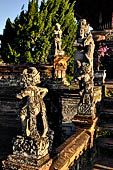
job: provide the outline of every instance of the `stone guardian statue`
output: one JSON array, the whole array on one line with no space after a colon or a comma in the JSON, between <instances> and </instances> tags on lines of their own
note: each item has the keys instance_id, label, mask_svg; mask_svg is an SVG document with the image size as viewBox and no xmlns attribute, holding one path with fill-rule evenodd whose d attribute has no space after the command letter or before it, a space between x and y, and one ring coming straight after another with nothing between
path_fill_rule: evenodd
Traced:
<instances>
[{"instance_id":1,"label":"stone guardian statue","mask_svg":"<svg viewBox=\"0 0 113 170\"><path fill-rule=\"evenodd\" d=\"M49 149L50 144L49 137L47 134L48 130L48 125L46 115L46 108L45 104L43 100L44 96L47 94L48 90L47 88L43 88L36 85L40 83L40 73L35 67L31 67L27 69L26 68L23 72L22 79L24 85L24 89L18 94L17 93L17 98L22 99L25 97L27 97L27 102L23 108L21 110L20 115L22 126L23 135L21 136L17 136L15 140L14 139L13 150L13 154L18 155L23 155L26 157L31 157L39 159L47 154ZM37 127L37 116L40 112L41 114L43 125L43 134L41 135Z\"/></svg>"}]
</instances>

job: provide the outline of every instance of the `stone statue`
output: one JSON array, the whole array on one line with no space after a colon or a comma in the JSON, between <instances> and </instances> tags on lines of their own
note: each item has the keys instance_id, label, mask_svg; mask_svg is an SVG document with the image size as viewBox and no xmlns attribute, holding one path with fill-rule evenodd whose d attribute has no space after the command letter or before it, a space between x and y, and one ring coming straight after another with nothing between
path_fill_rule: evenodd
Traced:
<instances>
[{"instance_id":1,"label":"stone statue","mask_svg":"<svg viewBox=\"0 0 113 170\"><path fill-rule=\"evenodd\" d=\"M36 85L40 83L40 74L37 70L36 68L32 67L29 68L24 70L22 79L24 84L24 90L22 90L18 95L17 93L17 98L21 99L27 96L27 102L25 106L22 109L20 114L22 125L23 136L20 136L15 140L13 148L14 153L18 154L23 153L24 153L25 157L27 155L37 156L39 158L47 154L49 145L49 140L47 135L48 129L48 125L46 117L46 108L44 103L43 98L47 93L49 91L45 88L41 88ZM37 129L37 116L40 112L41 113L43 124L43 126L44 130L42 135L41 136Z\"/></svg>"},{"instance_id":2,"label":"stone statue","mask_svg":"<svg viewBox=\"0 0 113 170\"><path fill-rule=\"evenodd\" d=\"M27 136L31 136L40 137L40 136L36 129L37 129L36 116L41 112L43 122L44 130L43 135L41 136L45 137L48 130L48 126L46 118L46 109L45 105L43 101L43 97L45 96L48 91L46 88L37 87L36 84L40 83L40 74L37 70L37 69L32 67L28 69L25 69L23 72L23 80L25 88L21 93L17 94L17 98L22 99L24 97L28 96L28 100L26 105L22 108L21 115L22 127L23 131ZM28 72L31 71L31 73Z\"/></svg>"},{"instance_id":3,"label":"stone statue","mask_svg":"<svg viewBox=\"0 0 113 170\"><path fill-rule=\"evenodd\" d=\"M55 44L55 56L58 55L64 55L64 50L63 52L61 45L62 47L62 38L61 40L62 34L62 30L60 28L60 24L58 23L57 22L55 28L54 32L55 36L54 40Z\"/></svg>"},{"instance_id":4,"label":"stone statue","mask_svg":"<svg viewBox=\"0 0 113 170\"><path fill-rule=\"evenodd\" d=\"M94 75L93 70L93 57L95 45L91 33L88 33L89 29L89 24L87 24L85 19L81 19L78 26L79 29L77 38L74 43L73 46L75 46L77 49L75 53L74 60L74 78L75 84L78 84L79 86L81 98L81 103L79 104L78 111L79 114L91 114L94 102L93 99L93 79Z\"/></svg>"},{"instance_id":5,"label":"stone statue","mask_svg":"<svg viewBox=\"0 0 113 170\"><path fill-rule=\"evenodd\" d=\"M77 62L80 61L81 63L84 62L88 63L91 70L92 78L93 76L93 55L95 46L94 41L90 32L88 35L89 28L89 24L88 26L85 19L81 19L79 23L78 29L79 28L77 40L76 39L73 45L73 46L77 47L77 49L74 56L74 76L76 80L77 75L76 77L77 73L77 64L78 66Z\"/></svg>"}]
</instances>

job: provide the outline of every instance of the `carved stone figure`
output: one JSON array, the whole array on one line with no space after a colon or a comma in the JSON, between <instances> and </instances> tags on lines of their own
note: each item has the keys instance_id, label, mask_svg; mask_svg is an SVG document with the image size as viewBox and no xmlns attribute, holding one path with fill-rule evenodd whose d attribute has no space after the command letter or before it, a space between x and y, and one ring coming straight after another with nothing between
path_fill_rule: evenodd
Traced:
<instances>
[{"instance_id":1,"label":"carved stone figure","mask_svg":"<svg viewBox=\"0 0 113 170\"><path fill-rule=\"evenodd\" d=\"M46 118L46 109L45 105L43 101L43 97L45 96L48 91L46 88L37 87L36 84L40 83L40 74L37 70L37 69L32 67L28 69L30 70L25 69L23 72L23 80L25 88L22 92L17 95L17 98L22 99L24 97L28 96L28 100L26 105L22 108L21 115L22 126L24 133L28 136L38 136L40 137L39 133L37 131L36 116L41 112L43 123L44 128L44 132L42 136L44 136L45 137L48 130L48 126ZM28 72L31 71L31 73Z\"/></svg>"},{"instance_id":2,"label":"carved stone figure","mask_svg":"<svg viewBox=\"0 0 113 170\"><path fill-rule=\"evenodd\" d=\"M55 36L54 40L55 46L54 53L55 51L53 58L54 73L54 77L60 79L64 84L68 85L67 78L66 78L67 62L69 59L69 57L65 55L64 51L62 49L62 38L61 40L62 36L62 30L60 28L60 24L58 23L57 22L55 28L54 32Z\"/></svg>"},{"instance_id":3,"label":"carved stone figure","mask_svg":"<svg viewBox=\"0 0 113 170\"><path fill-rule=\"evenodd\" d=\"M23 78L22 78L24 85L24 90L21 91L21 93L17 94L17 98L21 99L27 96L27 101L26 105L22 108L20 115L22 124L23 136L17 136L16 140L14 142L13 151L15 154L19 154L22 153L26 156L35 156L39 158L43 156L48 153L49 141L47 134L48 130L48 125L46 117L46 108L44 103L43 98L47 93L49 91L45 88L41 88L36 85L40 83L40 74L35 67L30 67L29 69L25 69L23 72ZM40 112L41 113L43 124L43 126L44 130L42 135L41 136L37 129L37 116Z\"/></svg>"},{"instance_id":4,"label":"carved stone figure","mask_svg":"<svg viewBox=\"0 0 113 170\"><path fill-rule=\"evenodd\" d=\"M74 64L75 62L74 71L74 77L76 78L77 69L78 65L77 62L80 61L81 63L84 62L88 63L90 67L92 76L93 78L93 72L92 67L93 69L92 65L93 67L93 56L95 45L94 46L94 41L90 32L88 35L89 27L90 26L86 24L86 20L85 19L81 19L79 23L79 27L77 28L79 28L77 40L76 39L73 45L73 46L77 47L77 49L74 56Z\"/></svg>"},{"instance_id":5,"label":"carved stone figure","mask_svg":"<svg viewBox=\"0 0 113 170\"><path fill-rule=\"evenodd\" d=\"M92 37L91 33L88 33L89 29L89 25L87 24L85 19L81 19L78 26L79 30L78 32L78 36L73 45L73 46L77 47L77 49L75 53L74 60L74 76L75 84L79 84L81 98L81 102L79 105L78 110L78 114L91 114L91 113L93 109L93 103L94 105L93 98L93 79L94 75L93 70L93 55L95 46L94 41Z\"/></svg>"},{"instance_id":6,"label":"carved stone figure","mask_svg":"<svg viewBox=\"0 0 113 170\"><path fill-rule=\"evenodd\" d=\"M64 55L64 51L62 49L62 38L61 40L62 34L62 30L60 28L60 24L58 23L56 23L55 30L54 29L55 39L54 37L55 45L55 56L58 55Z\"/></svg>"}]
</instances>

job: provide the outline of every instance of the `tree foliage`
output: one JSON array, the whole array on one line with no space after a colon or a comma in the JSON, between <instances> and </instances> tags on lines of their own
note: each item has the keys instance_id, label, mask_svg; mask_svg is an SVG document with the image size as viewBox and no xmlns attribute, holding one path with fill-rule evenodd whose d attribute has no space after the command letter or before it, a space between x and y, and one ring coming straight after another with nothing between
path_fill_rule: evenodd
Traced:
<instances>
[{"instance_id":1,"label":"tree foliage","mask_svg":"<svg viewBox=\"0 0 113 170\"><path fill-rule=\"evenodd\" d=\"M38 5L38 0L33 0L31 1L29 0L28 9L27 11L22 10L19 16L15 18L14 22L12 23L9 18L7 20L3 35L2 48L2 55L5 62L12 63L23 63L28 62L32 63L37 62L46 63L47 61L47 56L48 56L53 45L54 33L54 31L56 23L60 23L63 34L62 39L62 46L67 55L70 56L69 64L71 70L71 66L73 62L73 54L75 49L72 48L73 42L76 36L76 31L77 27L74 15L73 6L74 8L74 3L72 4L69 3L69 0L47 0L47 2L44 1L46 0L42 0L41 5L39 10Z\"/></svg>"}]
</instances>

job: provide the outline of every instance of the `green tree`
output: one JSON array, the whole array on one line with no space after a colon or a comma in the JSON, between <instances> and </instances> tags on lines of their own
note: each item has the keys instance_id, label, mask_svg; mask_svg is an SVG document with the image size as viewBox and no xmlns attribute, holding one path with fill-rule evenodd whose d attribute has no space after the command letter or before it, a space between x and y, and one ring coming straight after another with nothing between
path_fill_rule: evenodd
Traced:
<instances>
[{"instance_id":1,"label":"green tree","mask_svg":"<svg viewBox=\"0 0 113 170\"><path fill-rule=\"evenodd\" d=\"M70 59L68 63L69 65L69 71L71 70L72 73L73 63L73 55L76 49L72 48L72 47L74 40L76 36L76 32L77 26L74 15L74 2L73 4L69 3L69 0L47 0L47 2L44 1L46 0L42 0L41 5L39 10L38 5L38 0L33 0L31 1L29 0L28 9L26 12L23 9L19 15L15 20L13 24L10 20L10 19L7 20L3 35L2 55L5 62L13 63L38 62L46 63L47 62L47 58L53 46L54 35L54 31L56 23L60 23L62 31L63 32L62 37L62 47L68 56L70 56Z\"/></svg>"}]
</instances>

